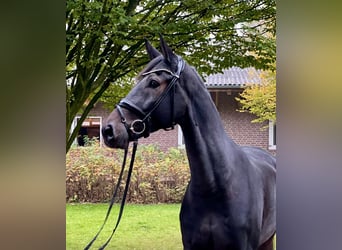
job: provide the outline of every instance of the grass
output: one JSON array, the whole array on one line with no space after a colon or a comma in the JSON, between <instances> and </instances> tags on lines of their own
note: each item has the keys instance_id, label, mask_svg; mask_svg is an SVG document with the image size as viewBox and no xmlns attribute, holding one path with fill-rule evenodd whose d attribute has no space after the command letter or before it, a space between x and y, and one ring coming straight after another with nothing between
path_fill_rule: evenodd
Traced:
<instances>
[{"instance_id":1,"label":"grass","mask_svg":"<svg viewBox=\"0 0 342 250\"><path fill-rule=\"evenodd\" d=\"M183 249L181 239L181 235L179 221L180 204L137 205L128 204L125 208L120 224L110 243L106 249L129 250L151 250L155 249L172 250ZM95 235L102 224L108 208L108 204L66 204L66 249L83 249ZM116 222L119 209L119 205L115 205L112 210L111 215L100 235L93 245L91 249L98 249L107 239L110 235Z\"/></svg>"}]
</instances>

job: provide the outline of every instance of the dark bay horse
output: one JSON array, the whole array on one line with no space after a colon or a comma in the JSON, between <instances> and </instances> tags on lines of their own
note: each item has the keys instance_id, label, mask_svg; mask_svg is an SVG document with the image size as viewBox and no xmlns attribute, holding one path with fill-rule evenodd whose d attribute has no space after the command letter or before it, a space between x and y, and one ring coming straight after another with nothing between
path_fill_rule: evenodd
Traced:
<instances>
[{"instance_id":1,"label":"dark bay horse","mask_svg":"<svg viewBox=\"0 0 342 250\"><path fill-rule=\"evenodd\" d=\"M196 71L179 56L174 53L161 37L161 53L146 41L146 46L150 61L137 78L138 82L128 95L123 99L109 116L102 130L106 145L113 148L127 148L130 142L160 129L168 129L179 123L184 135L191 176L181 207L180 218L183 245L185 250L223 250L227 249L242 250L269 250L274 248L272 240L276 229L276 161L274 157L262 149L251 147L242 147L233 142L226 134L218 112L202 80Z\"/></svg>"}]
</instances>

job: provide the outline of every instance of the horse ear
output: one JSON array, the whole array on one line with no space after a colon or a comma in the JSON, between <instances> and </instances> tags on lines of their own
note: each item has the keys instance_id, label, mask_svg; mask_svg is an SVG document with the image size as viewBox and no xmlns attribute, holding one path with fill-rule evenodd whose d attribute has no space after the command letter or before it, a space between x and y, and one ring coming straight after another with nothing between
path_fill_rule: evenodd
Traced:
<instances>
[{"instance_id":1,"label":"horse ear","mask_svg":"<svg viewBox=\"0 0 342 250\"><path fill-rule=\"evenodd\" d=\"M145 42L146 50L150 59L151 60L161 55L161 54L157 49L153 47L147 39L145 39Z\"/></svg>"},{"instance_id":2,"label":"horse ear","mask_svg":"<svg viewBox=\"0 0 342 250\"><path fill-rule=\"evenodd\" d=\"M172 70L176 70L177 66L177 62L178 62L177 56L167 44L164 40L162 36L160 36L160 42L161 52L165 59L167 63L171 66Z\"/></svg>"}]
</instances>

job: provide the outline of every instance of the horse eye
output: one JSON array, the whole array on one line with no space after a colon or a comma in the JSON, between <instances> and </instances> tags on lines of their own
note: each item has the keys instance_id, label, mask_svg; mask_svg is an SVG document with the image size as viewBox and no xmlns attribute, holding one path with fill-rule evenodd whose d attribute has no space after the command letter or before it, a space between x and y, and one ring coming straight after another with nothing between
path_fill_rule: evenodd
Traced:
<instances>
[{"instance_id":1,"label":"horse eye","mask_svg":"<svg viewBox=\"0 0 342 250\"><path fill-rule=\"evenodd\" d=\"M150 85L151 86L149 87L156 88L160 86L159 82L155 81L156 80L151 80Z\"/></svg>"}]
</instances>

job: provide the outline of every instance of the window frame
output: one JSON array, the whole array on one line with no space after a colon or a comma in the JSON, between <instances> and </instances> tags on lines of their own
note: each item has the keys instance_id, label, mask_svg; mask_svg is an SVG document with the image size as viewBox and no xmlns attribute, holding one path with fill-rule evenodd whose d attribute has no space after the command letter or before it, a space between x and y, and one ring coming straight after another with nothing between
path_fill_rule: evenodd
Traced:
<instances>
[{"instance_id":1,"label":"window frame","mask_svg":"<svg viewBox=\"0 0 342 250\"><path fill-rule=\"evenodd\" d=\"M177 130L178 141L177 142L178 148L184 149L185 147L185 143L183 133L181 127L178 125L176 126L178 127Z\"/></svg>"},{"instance_id":2,"label":"window frame","mask_svg":"<svg viewBox=\"0 0 342 250\"><path fill-rule=\"evenodd\" d=\"M268 149L271 150L276 150L276 125L273 121L269 121L269 130L268 128L269 132Z\"/></svg>"}]
</instances>

